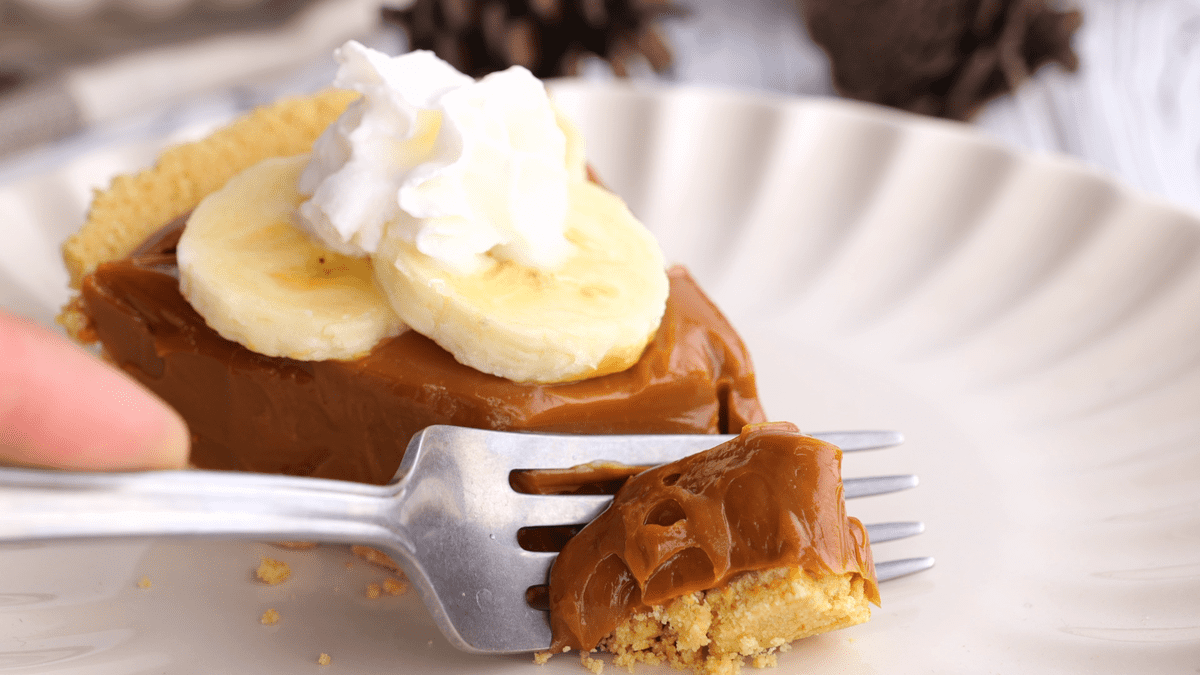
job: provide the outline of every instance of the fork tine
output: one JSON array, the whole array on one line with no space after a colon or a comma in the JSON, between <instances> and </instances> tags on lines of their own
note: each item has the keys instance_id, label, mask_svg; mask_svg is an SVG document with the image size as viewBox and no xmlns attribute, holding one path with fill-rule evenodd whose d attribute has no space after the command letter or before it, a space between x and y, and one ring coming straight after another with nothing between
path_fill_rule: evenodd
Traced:
<instances>
[{"instance_id":1,"label":"fork tine","mask_svg":"<svg viewBox=\"0 0 1200 675\"><path fill-rule=\"evenodd\" d=\"M906 475L878 476L873 477L845 479L843 483L845 499L877 495L900 491L916 487L919 481L916 475L910 474Z\"/></svg>"},{"instance_id":2,"label":"fork tine","mask_svg":"<svg viewBox=\"0 0 1200 675\"><path fill-rule=\"evenodd\" d=\"M612 500L609 495L527 495L515 493L510 496L511 507L516 509L524 526L539 526L586 523L600 515ZM915 487L919 481L914 474L847 479L843 482L845 499L890 493ZM891 523L886 525L894 526L923 527L920 523ZM895 534L889 538L898 538L919 533L921 529L907 534ZM883 541L888 539L879 539L873 535L871 541ZM901 532L898 528L887 532Z\"/></svg>"},{"instance_id":3,"label":"fork tine","mask_svg":"<svg viewBox=\"0 0 1200 675\"><path fill-rule=\"evenodd\" d=\"M600 515L612 501L612 497L608 495L535 495L513 494L512 507L518 510L519 518L522 527L554 525L570 525L590 522Z\"/></svg>"},{"instance_id":4,"label":"fork tine","mask_svg":"<svg viewBox=\"0 0 1200 675\"><path fill-rule=\"evenodd\" d=\"M585 523L595 518L612 500L606 495L533 495L517 493L502 478L515 469L563 469L599 460L648 465L664 463L723 442L726 436L659 436L589 437L507 433L433 426L415 437L392 489L398 501L392 519L406 530L407 540L392 541L389 548L415 568L412 577L441 629L453 645L470 652L510 652L543 649L551 642L545 613L527 606L526 588L545 584L555 553L523 550L517 536L521 529ZM850 498L915 487L917 477L909 475L844 480L843 495ZM852 450L891 445L900 441L898 433L843 433L824 436ZM931 567L932 558L884 562L878 566L881 581ZM872 538L884 542L893 533L883 530ZM468 545L472 554L462 555Z\"/></svg>"},{"instance_id":5,"label":"fork tine","mask_svg":"<svg viewBox=\"0 0 1200 675\"><path fill-rule=\"evenodd\" d=\"M880 430L864 431L847 431L821 432L810 434L811 436L838 446L844 452L852 452L888 448L900 445L905 441L902 433L897 431Z\"/></svg>"},{"instance_id":6,"label":"fork tine","mask_svg":"<svg viewBox=\"0 0 1200 675\"><path fill-rule=\"evenodd\" d=\"M441 443L474 444L481 449L471 452L471 456L480 456L484 453L492 457L497 471L516 469L558 469L599 460L619 461L650 465L666 463L713 447L735 437L731 435L647 435L587 436L535 433L495 432L434 425L424 430L413 439L419 445L423 439L432 445ZM892 447L903 443L903 434L895 431L841 431L813 433L814 437L833 443L846 452Z\"/></svg>"},{"instance_id":7,"label":"fork tine","mask_svg":"<svg viewBox=\"0 0 1200 675\"><path fill-rule=\"evenodd\" d=\"M866 528L870 543L875 544L910 537L924 532L925 528L923 522L913 521L906 522L893 522L869 524Z\"/></svg>"},{"instance_id":8,"label":"fork tine","mask_svg":"<svg viewBox=\"0 0 1200 675\"><path fill-rule=\"evenodd\" d=\"M517 553L523 563L514 566L511 581L514 587L522 591L532 586L548 584L549 578L549 572L552 564L558 554L554 552L535 552L522 550Z\"/></svg>"},{"instance_id":9,"label":"fork tine","mask_svg":"<svg viewBox=\"0 0 1200 675\"><path fill-rule=\"evenodd\" d=\"M486 446L486 451L493 457L503 457L508 469L559 469L599 461L613 461L631 464L655 465L677 460L685 456L709 449L735 437L726 435L629 435L597 436L477 431L433 426L421 432L427 437L446 436L454 443L476 442Z\"/></svg>"},{"instance_id":10,"label":"fork tine","mask_svg":"<svg viewBox=\"0 0 1200 675\"><path fill-rule=\"evenodd\" d=\"M929 569L934 566L934 557L916 557L883 562L875 564L877 580L881 582L912 574Z\"/></svg>"}]
</instances>

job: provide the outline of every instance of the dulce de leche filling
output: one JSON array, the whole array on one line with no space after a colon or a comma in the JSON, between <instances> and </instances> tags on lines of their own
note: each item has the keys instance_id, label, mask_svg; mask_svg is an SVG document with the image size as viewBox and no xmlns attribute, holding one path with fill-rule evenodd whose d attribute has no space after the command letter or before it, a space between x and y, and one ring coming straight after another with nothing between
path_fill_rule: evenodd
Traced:
<instances>
[{"instance_id":1,"label":"dulce de leche filling","mask_svg":"<svg viewBox=\"0 0 1200 675\"><path fill-rule=\"evenodd\" d=\"M670 269L670 294L660 327L638 362L626 371L581 381L546 385L518 383L465 367L429 339L411 330L379 343L367 356L351 361L302 361L264 356L225 339L209 328L179 292L174 246L183 227L182 218L148 240L130 258L103 264L83 281L79 304L109 358L180 411L192 433L192 463L202 468L305 475L377 483L390 481L413 434L432 423L482 428L573 433L736 433L746 424L764 421L749 355L731 326L682 268Z\"/></svg>"},{"instance_id":2,"label":"dulce de leche filling","mask_svg":"<svg viewBox=\"0 0 1200 675\"><path fill-rule=\"evenodd\" d=\"M651 469L630 478L617 493L610 508L566 543L551 571L549 597L554 653L567 647L589 651L629 616L688 593L720 587L740 573L796 565L811 575L858 573L864 578L866 599L878 604L879 598L872 558L864 526L857 519L846 516L840 472L841 452L837 447L801 434L789 422L749 426L734 440L671 464Z\"/></svg>"}]
</instances>

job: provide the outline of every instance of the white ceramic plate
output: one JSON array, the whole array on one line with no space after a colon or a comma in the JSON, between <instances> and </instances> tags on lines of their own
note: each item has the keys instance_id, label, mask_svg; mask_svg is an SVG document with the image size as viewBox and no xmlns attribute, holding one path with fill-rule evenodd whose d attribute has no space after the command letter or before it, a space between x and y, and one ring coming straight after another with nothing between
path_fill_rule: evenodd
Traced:
<instances>
[{"instance_id":1,"label":"white ceramic plate","mask_svg":"<svg viewBox=\"0 0 1200 675\"><path fill-rule=\"evenodd\" d=\"M768 413L810 429L883 427L903 429L910 439L901 449L846 459L846 475L916 471L923 485L908 493L852 502L851 511L865 519L923 519L929 531L918 538L877 546L877 559L934 554L936 569L882 586L883 605L867 625L804 641L780 659L779 673L866 673L997 672L1182 673L1200 666L1200 221L1067 160L1016 153L957 126L829 100L789 100L684 89L652 92L561 83L557 98L581 123L598 173L657 231L670 258L687 263L744 335L757 363ZM385 576L340 550L282 551L259 543L153 543L4 547L0 552L0 673L307 673L323 651L343 673L580 673L576 660L564 656L537 670L526 657L485 658L458 654L444 644L414 596L367 601L361 589ZM0 251L0 304L48 322L65 296L56 245L79 222L91 185L152 160L156 143L92 154L62 170L0 191L0 216L10 240ZM266 588L250 580L260 554L291 562L294 579ZM273 628L257 623L269 606L283 615Z\"/></svg>"}]
</instances>

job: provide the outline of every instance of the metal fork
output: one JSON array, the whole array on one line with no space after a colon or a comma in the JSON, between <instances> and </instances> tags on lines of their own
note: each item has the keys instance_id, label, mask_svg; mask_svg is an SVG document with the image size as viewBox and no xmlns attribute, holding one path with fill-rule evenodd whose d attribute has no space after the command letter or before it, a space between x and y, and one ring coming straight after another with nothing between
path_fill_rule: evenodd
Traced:
<instances>
[{"instance_id":1,"label":"metal fork","mask_svg":"<svg viewBox=\"0 0 1200 675\"><path fill-rule=\"evenodd\" d=\"M516 543L520 528L585 523L597 516L612 498L608 496L529 495L515 492L507 481L512 470L564 468L604 459L634 465L662 464L714 446L732 436L692 435L582 436L496 432L436 425L414 436L392 483L382 486L331 480L230 472L182 471L113 474L0 469L0 541L149 536L299 540L364 544L384 550L400 563L448 640L462 650L481 654L545 650L552 640L545 612L527 604L526 590L546 582L555 553L526 551ZM844 432L815 435L850 451L895 445L903 440L896 432ZM846 498L878 494L916 486L915 475L844 480ZM924 529L920 523L886 523L867 526L872 544L917 533ZM877 564L877 573L882 581L931 566L933 559L919 558Z\"/></svg>"}]
</instances>

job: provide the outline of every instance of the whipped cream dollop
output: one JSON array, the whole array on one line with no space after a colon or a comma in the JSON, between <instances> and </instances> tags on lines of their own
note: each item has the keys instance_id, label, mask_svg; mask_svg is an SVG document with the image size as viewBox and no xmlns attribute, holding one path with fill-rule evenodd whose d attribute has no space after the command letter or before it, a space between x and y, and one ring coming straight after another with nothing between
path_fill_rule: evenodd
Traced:
<instances>
[{"instance_id":1,"label":"whipped cream dollop","mask_svg":"<svg viewBox=\"0 0 1200 675\"><path fill-rule=\"evenodd\" d=\"M471 274L502 259L545 271L559 265L573 249L565 236L570 171L567 142L543 84L524 68L514 67L474 81L428 51L415 51L394 58L351 40L334 53L340 67L334 85L363 94L314 144L311 161L300 178L299 191L310 198L299 207L300 225L333 250L356 257L374 254L386 228L395 228L420 251L458 273Z\"/></svg>"}]
</instances>

